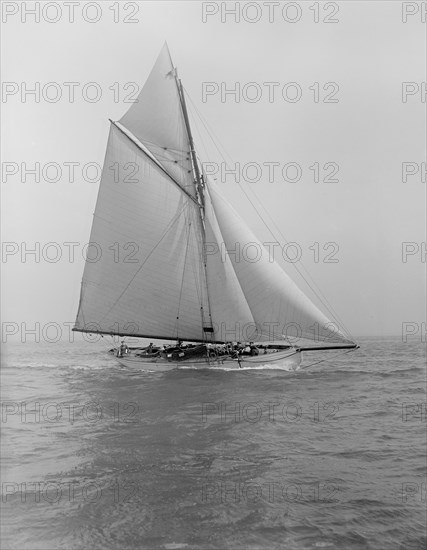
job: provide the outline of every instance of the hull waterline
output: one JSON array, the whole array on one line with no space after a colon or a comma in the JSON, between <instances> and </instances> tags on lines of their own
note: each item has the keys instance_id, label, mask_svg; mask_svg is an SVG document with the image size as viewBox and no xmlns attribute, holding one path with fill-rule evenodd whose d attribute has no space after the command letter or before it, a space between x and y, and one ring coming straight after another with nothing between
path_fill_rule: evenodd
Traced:
<instances>
[{"instance_id":1,"label":"hull waterline","mask_svg":"<svg viewBox=\"0 0 427 550\"><path fill-rule=\"evenodd\" d=\"M301 351L288 349L284 351L255 356L240 356L237 358L232 358L228 356L208 357L178 361L169 361L163 358L145 358L132 356L126 357L114 357L123 367L135 369L143 371L158 372L167 371L175 369L204 369L227 370L237 370L260 369L264 368L290 371L294 371L298 369L301 362Z\"/></svg>"}]
</instances>

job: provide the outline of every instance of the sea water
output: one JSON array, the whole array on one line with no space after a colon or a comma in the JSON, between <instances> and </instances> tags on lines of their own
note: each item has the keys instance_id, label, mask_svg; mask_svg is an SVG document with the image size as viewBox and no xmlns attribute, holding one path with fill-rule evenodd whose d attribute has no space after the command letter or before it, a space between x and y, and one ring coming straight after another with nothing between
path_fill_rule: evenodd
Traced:
<instances>
[{"instance_id":1,"label":"sea water","mask_svg":"<svg viewBox=\"0 0 427 550\"><path fill-rule=\"evenodd\" d=\"M329 357L327 361L293 372L262 369L257 371L181 370L149 374L121 367L107 354L108 342L7 343L3 350L2 397L2 549L246 549L423 549L426 543L425 396L425 344L419 341L403 342L397 338L360 338L361 349L348 354L305 352L302 367Z\"/></svg>"}]
</instances>

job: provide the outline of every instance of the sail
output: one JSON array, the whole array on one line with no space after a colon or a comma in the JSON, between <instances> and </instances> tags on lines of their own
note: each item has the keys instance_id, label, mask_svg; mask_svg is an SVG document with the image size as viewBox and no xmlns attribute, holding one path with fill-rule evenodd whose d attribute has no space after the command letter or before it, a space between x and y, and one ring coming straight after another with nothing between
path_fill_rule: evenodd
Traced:
<instances>
[{"instance_id":1,"label":"sail","mask_svg":"<svg viewBox=\"0 0 427 550\"><path fill-rule=\"evenodd\" d=\"M213 182L209 181L209 191L214 211L224 239L224 253L218 253L224 263L229 263L233 268L258 330L257 340L276 340L287 336L331 343L352 343L338 329L307 297L297 286L277 263L271 260L266 249L250 230L242 219L221 195ZM253 246L257 254L245 253L245 247Z\"/></svg>"},{"instance_id":2,"label":"sail","mask_svg":"<svg viewBox=\"0 0 427 550\"><path fill-rule=\"evenodd\" d=\"M221 195L211 181L204 190L204 209L196 190L195 177L198 173L184 99L180 94L177 80L168 49L165 44L138 98L121 120L119 126L111 126L83 276L79 306L74 330L167 339L180 339L192 341L273 341L291 336L329 343L351 343L302 292L276 262L271 262L267 252L238 215ZM247 243L265 251L255 262L239 254Z\"/></svg>"},{"instance_id":3,"label":"sail","mask_svg":"<svg viewBox=\"0 0 427 550\"><path fill-rule=\"evenodd\" d=\"M153 68L138 97L119 122L133 134L154 156L174 179L191 194L195 195L194 181L191 162L189 141L176 80L176 70L173 66L167 44L165 44L161 51Z\"/></svg>"},{"instance_id":4,"label":"sail","mask_svg":"<svg viewBox=\"0 0 427 550\"><path fill-rule=\"evenodd\" d=\"M201 236L199 206L180 189L163 170L114 125L111 125L88 251L82 282L81 295L75 330L122 334L131 334L157 338L180 338L188 340L204 340L203 328L209 314L207 299L206 276L201 260L203 256L203 244Z\"/></svg>"},{"instance_id":5,"label":"sail","mask_svg":"<svg viewBox=\"0 0 427 550\"><path fill-rule=\"evenodd\" d=\"M219 252L224 240L216 218L209 194L205 192L205 224L206 228L205 239L207 278L207 285L214 330L214 337L216 341L248 341L255 340L257 332L255 322L232 265L230 261L224 262Z\"/></svg>"}]
</instances>

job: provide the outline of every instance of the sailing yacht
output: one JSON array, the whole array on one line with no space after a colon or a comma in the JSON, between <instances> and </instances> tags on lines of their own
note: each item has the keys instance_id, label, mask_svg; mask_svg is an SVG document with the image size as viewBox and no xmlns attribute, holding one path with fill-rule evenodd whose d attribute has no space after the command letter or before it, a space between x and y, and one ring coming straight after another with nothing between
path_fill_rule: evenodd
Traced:
<instances>
[{"instance_id":1,"label":"sailing yacht","mask_svg":"<svg viewBox=\"0 0 427 550\"><path fill-rule=\"evenodd\" d=\"M279 265L264 253L257 262L245 261L233 254L237 244L253 243L262 248L262 244L224 197L216 184L207 177L195 149L183 87L165 44L137 100L118 122L111 121L106 152L90 238L101 253L95 261L87 256L74 331L125 337L137 337L160 341L176 341L170 345L153 345L133 348L123 343L111 351L122 365L157 371L186 367L254 368L267 366L287 370L298 369L303 350L356 349L358 345L333 323L319 309L297 286ZM289 326L297 329L298 342L310 342L306 346L292 344L287 337Z\"/></svg>"}]
</instances>

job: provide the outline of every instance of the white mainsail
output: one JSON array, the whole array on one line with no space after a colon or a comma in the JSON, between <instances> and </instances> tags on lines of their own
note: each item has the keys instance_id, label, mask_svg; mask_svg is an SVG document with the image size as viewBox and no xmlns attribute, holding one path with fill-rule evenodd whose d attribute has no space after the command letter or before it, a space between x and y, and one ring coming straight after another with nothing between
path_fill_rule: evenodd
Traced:
<instances>
[{"instance_id":1,"label":"white mainsail","mask_svg":"<svg viewBox=\"0 0 427 550\"><path fill-rule=\"evenodd\" d=\"M255 263L232 255L238 244L255 243L259 247L263 246L224 198L212 182L196 181L199 176L185 105L166 44L138 98L121 120L120 127L113 123L110 132L90 239L96 258L88 254L85 266L75 330L80 331L194 341L271 341L286 337L290 326L292 336L329 343L351 343L298 288L278 264L269 261L267 252ZM225 247L227 253L224 257L220 250Z\"/></svg>"},{"instance_id":2,"label":"white mainsail","mask_svg":"<svg viewBox=\"0 0 427 550\"><path fill-rule=\"evenodd\" d=\"M203 246L198 229L198 205L186 196L165 173L124 134L112 124L110 133L90 239L93 257L100 250L96 261L87 260L83 276L80 305L76 325L77 330L92 328L93 332L146 335L161 338L203 339L203 312L208 313L206 283L200 260ZM122 168L129 164L138 170L132 177ZM116 163L118 170L110 169Z\"/></svg>"}]
</instances>

